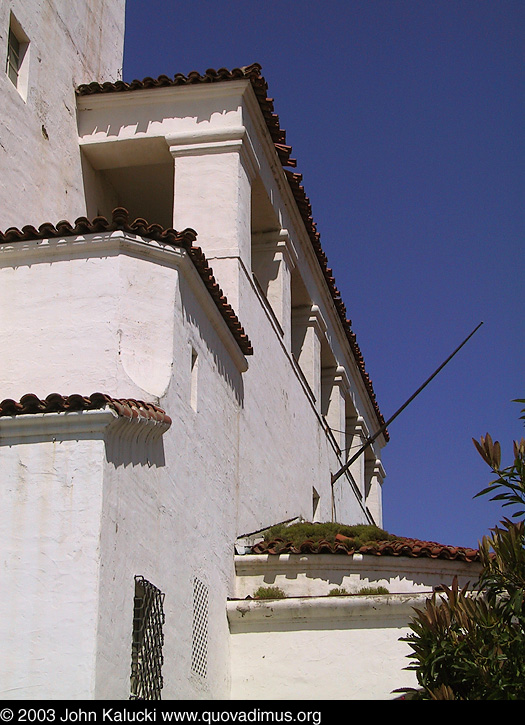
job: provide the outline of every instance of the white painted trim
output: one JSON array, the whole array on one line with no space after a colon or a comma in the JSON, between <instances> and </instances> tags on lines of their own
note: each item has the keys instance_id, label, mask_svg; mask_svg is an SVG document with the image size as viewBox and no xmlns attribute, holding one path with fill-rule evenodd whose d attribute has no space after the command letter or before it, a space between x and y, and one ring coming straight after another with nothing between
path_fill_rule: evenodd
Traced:
<instances>
[{"instance_id":1,"label":"white painted trim","mask_svg":"<svg viewBox=\"0 0 525 725\"><path fill-rule=\"evenodd\" d=\"M235 152L239 153L252 181L258 172L259 164L252 143L244 126L236 127L197 129L191 131L174 134L168 134L164 137L174 159L183 157Z\"/></svg>"},{"instance_id":2,"label":"white painted trim","mask_svg":"<svg viewBox=\"0 0 525 725\"><path fill-rule=\"evenodd\" d=\"M36 252L46 256L42 261L48 261L48 257L64 258L68 259L86 257L90 252L93 257L112 252L116 254L123 252L135 256L166 262L170 260L176 261L182 259L186 254L185 250L119 230L112 232L98 232L84 235L38 239L0 243L0 266L11 266L14 261L22 265L24 256L32 252Z\"/></svg>"},{"instance_id":3,"label":"white painted trim","mask_svg":"<svg viewBox=\"0 0 525 725\"><path fill-rule=\"evenodd\" d=\"M52 437L57 439L70 438L77 436L102 437L109 428L120 428L119 433L132 437L143 438L144 442L151 438L160 437L170 426L144 416L130 418L120 415L109 405L101 409L80 411L44 413L32 413L0 417L0 442L14 438L23 439L43 437L47 438Z\"/></svg>"},{"instance_id":4,"label":"white painted trim","mask_svg":"<svg viewBox=\"0 0 525 725\"><path fill-rule=\"evenodd\" d=\"M172 154L175 156L182 155L188 155L186 148L198 147L202 145L212 147L216 145L221 149L221 144L226 144L230 142L237 142L241 144L247 135L246 127L242 126L222 128L204 128L198 127L193 130L188 132L170 133L164 136ZM182 149L180 153L178 149Z\"/></svg>"},{"instance_id":5,"label":"white painted trim","mask_svg":"<svg viewBox=\"0 0 525 725\"><path fill-rule=\"evenodd\" d=\"M84 94L77 95L77 108L82 111L97 110L107 107L126 106L155 105L155 103L164 104L175 99L183 103L198 98L208 99L212 97L219 98L242 96L246 87L252 85L249 79L239 79L238 80L220 81L209 83L200 83L184 85L147 88L142 88L131 90Z\"/></svg>"},{"instance_id":6,"label":"white painted trim","mask_svg":"<svg viewBox=\"0 0 525 725\"><path fill-rule=\"evenodd\" d=\"M112 409L108 407L103 409L69 412L43 413L17 415L0 417L0 441L15 438L33 438L37 436L43 436L48 437L52 435L58 438L75 435L85 435L102 436L107 428L118 420L120 416Z\"/></svg>"}]
</instances>

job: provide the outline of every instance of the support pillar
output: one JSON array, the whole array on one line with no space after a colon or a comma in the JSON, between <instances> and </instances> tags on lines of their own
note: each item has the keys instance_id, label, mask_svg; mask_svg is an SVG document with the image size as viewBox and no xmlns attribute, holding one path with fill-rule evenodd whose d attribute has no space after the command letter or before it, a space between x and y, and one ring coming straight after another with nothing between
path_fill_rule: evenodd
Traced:
<instances>
[{"instance_id":1,"label":"support pillar","mask_svg":"<svg viewBox=\"0 0 525 725\"><path fill-rule=\"evenodd\" d=\"M210 262L217 280L232 306L239 312L240 289L240 269L242 264L248 271L251 267L251 184L255 174L252 159L246 148L245 128L229 128L193 138L186 135L166 137L174 162L174 192L173 225L177 230L192 228L198 233L197 242Z\"/></svg>"},{"instance_id":2,"label":"support pillar","mask_svg":"<svg viewBox=\"0 0 525 725\"><path fill-rule=\"evenodd\" d=\"M368 429L362 417L346 418L346 460L350 459L359 449L365 442L369 434ZM364 500L365 494L365 460L366 452L363 452L350 467L349 470Z\"/></svg>"},{"instance_id":3,"label":"support pillar","mask_svg":"<svg viewBox=\"0 0 525 725\"><path fill-rule=\"evenodd\" d=\"M349 387L349 380L345 368L340 366L329 372L324 378L323 383L329 388L327 391L327 402L325 416L326 421L331 429L338 446L341 451L345 450L346 438L346 403Z\"/></svg>"},{"instance_id":4,"label":"support pillar","mask_svg":"<svg viewBox=\"0 0 525 725\"><path fill-rule=\"evenodd\" d=\"M382 487L384 479L386 475L384 468L380 459L374 459L367 463L365 491L366 497L366 505L371 514L376 525L382 527L383 516L382 515Z\"/></svg>"},{"instance_id":5,"label":"support pillar","mask_svg":"<svg viewBox=\"0 0 525 725\"><path fill-rule=\"evenodd\" d=\"M318 307L314 305L310 307L301 307L292 309L292 351L310 388L319 412L321 412L321 351L322 341L325 337L327 327Z\"/></svg>"},{"instance_id":6,"label":"support pillar","mask_svg":"<svg viewBox=\"0 0 525 725\"><path fill-rule=\"evenodd\" d=\"M284 343L287 349L291 349L292 324L291 319L291 275L297 261L297 254L286 229L256 234L252 236L252 270L273 311L282 331Z\"/></svg>"}]
</instances>

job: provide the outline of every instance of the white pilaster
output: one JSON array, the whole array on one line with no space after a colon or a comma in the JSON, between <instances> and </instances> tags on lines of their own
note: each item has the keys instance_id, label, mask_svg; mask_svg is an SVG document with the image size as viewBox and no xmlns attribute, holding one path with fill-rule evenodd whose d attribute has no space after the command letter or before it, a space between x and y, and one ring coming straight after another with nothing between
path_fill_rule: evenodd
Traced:
<instances>
[{"instance_id":1,"label":"white pilaster","mask_svg":"<svg viewBox=\"0 0 525 725\"><path fill-rule=\"evenodd\" d=\"M382 527L382 485L386 474L380 458L375 460L367 461L366 466L366 484L365 488L366 496L366 505L372 516L376 525Z\"/></svg>"},{"instance_id":2,"label":"white pilaster","mask_svg":"<svg viewBox=\"0 0 525 725\"><path fill-rule=\"evenodd\" d=\"M238 310L240 297L239 278L241 264L249 271L251 267L251 183L254 176L253 155L247 151L248 143L244 127L222 129L208 133L171 135L165 137L175 162L173 224L175 229L194 228L198 235L197 244L202 248L213 269L219 283L232 306Z\"/></svg>"},{"instance_id":3,"label":"white pilaster","mask_svg":"<svg viewBox=\"0 0 525 725\"><path fill-rule=\"evenodd\" d=\"M252 235L252 269L281 327L286 348L291 350L291 274L297 262L297 253L286 229Z\"/></svg>"},{"instance_id":4,"label":"white pilaster","mask_svg":"<svg viewBox=\"0 0 525 725\"><path fill-rule=\"evenodd\" d=\"M331 386L328 396L328 403L325 418L332 431L334 437L341 451L345 449L346 439L345 429L346 421L346 402L349 386L349 381L346 371L343 367L339 366L330 373L329 378L326 382Z\"/></svg>"},{"instance_id":5,"label":"white pilaster","mask_svg":"<svg viewBox=\"0 0 525 725\"><path fill-rule=\"evenodd\" d=\"M326 335L326 324L318 307L314 305L310 307L295 308L292 312L292 348L298 363L315 399L319 412L321 408L321 349L322 341Z\"/></svg>"},{"instance_id":6,"label":"white pilaster","mask_svg":"<svg viewBox=\"0 0 525 725\"><path fill-rule=\"evenodd\" d=\"M346 456L347 460L353 456L365 442L369 434L365 421L360 417L355 418L346 418L346 444L347 452ZM363 497L365 497L365 462L366 452L363 452L350 467L350 472Z\"/></svg>"}]
</instances>

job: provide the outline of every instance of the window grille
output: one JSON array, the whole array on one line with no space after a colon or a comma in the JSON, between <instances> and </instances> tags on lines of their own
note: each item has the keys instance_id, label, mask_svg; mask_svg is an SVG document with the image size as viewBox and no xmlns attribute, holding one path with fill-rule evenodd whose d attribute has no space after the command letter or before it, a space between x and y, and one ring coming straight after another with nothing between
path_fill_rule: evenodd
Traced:
<instances>
[{"instance_id":1,"label":"window grille","mask_svg":"<svg viewBox=\"0 0 525 725\"><path fill-rule=\"evenodd\" d=\"M160 700L163 681L161 670L163 662L162 648L164 641L163 628L165 617L163 609L164 595L161 591L141 576L135 576L135 585L131 677L131 692L130 699L137 700Z\"/></svg>"},{"instance_id":2,"label":"window grille","mask_svg":"<svg viewBox=\"0 0 525 725\"><path fill-rule=\"evenodd\" d=\"M192 672L204 678L207 676L208 654L208 589L203 582L195 577L193 585L193 616L192 639L192 653L191 668Z\"/></svg>"}]
</instances>

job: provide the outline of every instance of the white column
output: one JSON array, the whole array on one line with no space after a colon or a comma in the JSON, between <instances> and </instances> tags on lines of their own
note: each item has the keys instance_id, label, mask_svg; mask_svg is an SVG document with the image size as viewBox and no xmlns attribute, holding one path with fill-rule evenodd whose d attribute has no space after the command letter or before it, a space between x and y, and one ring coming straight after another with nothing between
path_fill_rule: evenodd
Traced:
<instances>
[{"instance_id":1,"label":"white column","mask_svg":"<svg viewBox=\"0 0 525 725\"><path fill-rule=\"evenodd\" d=\"M340 366L329 372L324 382L329 386L327 410L325 415L326 421L332 430L333 435L340 449L344 450L346 442L346 400L349 388L349 382L348 377L344 368Z\"/></svg>"},{"instance_id":2,"label":"white column","mask_svg":"<svg viewBox=\"0 0 525 725\"><path fill-rule=\"evenodd\" d=\"M366 481L366 505L372 516L376 525L382 528L382 485L386 474L380 458L367 462Z\"/></svg>"},{"instance_id":3,"label":"white column","mask_svg":"<svg viewBox=\"0 0 525 725\"><path fill-rule=\"evenodd\" d=\"M313 394L319 412L321 412L321 349L322 341L326 334L327 327L318 307L314 306L297 308L292 310L292 349L303 374Z\"/></svg>"},{"instance_id":4,"label":"white column","mask_svg":"<svg viewBox=\"0 0 525 725\"><path fill-rule=\"evenodd\" d=\"M347 460L357 453L359 449L365 442L369 434L365 421L360 417L355 418L346 418L346 442L347 452L346 456ZM366 452L363 452L350 467L349 470L364 500L365 494L365 462Z\"/></svg>"},{"instance_id":5,"label":"white column","mask_svg":"<svg viewBox=\"0 0 525 725\"><path fill-rule=\"evenodd\" d=\"M210 262L218 282L234 308L238 311L240 294L239 289L239 276L241 263L249 270L251 266L251 184L254 177L254 169L251 155L247 152L244 128L222 130L194 138L183 135L166 137L174 160L174 196L173 227L179 231L189 227L197 232L197 242Z\"/></svg>"},{"instance_id":6,"label":"white column","mask_svg":"<svg viewBox=\"0 0 525 725\"><path fill-rule=\"evenodd\" d=\"M278 321L283 333L283 338L287 349L291 350L291 274L297 262L297 253L286 229L257 234L252 236L252 269Z\"/></svg>"}]
</instances>

